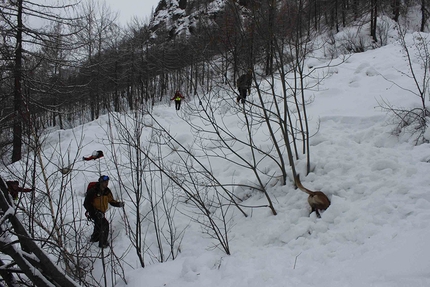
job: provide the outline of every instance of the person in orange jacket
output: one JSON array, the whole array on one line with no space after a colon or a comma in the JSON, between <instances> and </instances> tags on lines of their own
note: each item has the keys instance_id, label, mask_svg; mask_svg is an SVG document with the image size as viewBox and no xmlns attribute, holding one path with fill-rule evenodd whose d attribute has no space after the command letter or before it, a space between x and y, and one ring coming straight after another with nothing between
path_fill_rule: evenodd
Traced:
<instances>
[{"instance_id":1,"label":"person in orange jacket","mask_svg":"<svg viewBox=\"0 0 430 287\"><path fill-rule=\"evenodd\" d=\"M108 209L109 204L115 207L123 207L125 202L121 202L114 199L111 191L108 187L109 177L105 175L102 175L94 186L87 191L84 202L84 206L89 216L94 222L94 228L93 233L90 240L92 242L99 242L99 247L104 248L108 247L109 223L105 217L105 213Z\"/></svg>"},{"instance_id":2,"label":"person in orange jacket","mask_svg":"<svg viewBox=\"0 0 430 287\"><path fill-rule=\"evenodd\" d=\"M184 98L180 92L178 89L173 97L170 99L175 101L175 106L176 110L180 110L181 102L182 98L183 100Z\"/></svg>"}]
</instances>

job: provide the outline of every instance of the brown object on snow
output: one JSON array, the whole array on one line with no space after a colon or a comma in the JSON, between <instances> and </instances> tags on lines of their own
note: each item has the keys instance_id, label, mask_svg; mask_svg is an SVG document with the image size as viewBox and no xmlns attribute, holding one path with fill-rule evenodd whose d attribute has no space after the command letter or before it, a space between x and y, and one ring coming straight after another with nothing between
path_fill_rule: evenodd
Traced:
<instances>
[{"instance_id":1,"label":"brown object on snow","mask_svg":"<svg viewBox=\"0 0 430 287\"><path fill-rule=\"evenodd\" d=\"M312 212L315 211L318 218L321 218L319 210L326 210L330 205L330 201L326 195L323 192L319 191L312 191L306 188L302 185L298 174L295 180L295 182L296 186L301 190L306 193L309 194L308 201L308 202L312 209Z\"/></svg>"}]
</instances>

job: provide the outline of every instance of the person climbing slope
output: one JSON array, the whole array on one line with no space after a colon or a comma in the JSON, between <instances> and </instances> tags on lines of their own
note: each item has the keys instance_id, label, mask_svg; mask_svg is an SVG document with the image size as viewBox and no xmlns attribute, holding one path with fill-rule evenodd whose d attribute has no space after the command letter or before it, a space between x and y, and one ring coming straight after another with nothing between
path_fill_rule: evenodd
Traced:
<instances>
[{"instance_id":1,"label":"person climbing slope","mask_svg":"<svg viewBox=\"0 0 430 287\"><path fill-rule=\"evenodd\" d=\"M236 101L237 101L238 104L240 100L242 104L244 104L247 96L247 93L250 94L250 90L252 82L252 71L250 68L247 73L240 76L237 81L237 86L239 93L239 94Z\"/></svg>"},{"instance_id":2,"label":"person climbing slope","mask_svg":"<svg viewBox=\"0 0 430 287\"><path fill-rule=\"evenodd\" d=\"M175 101L175 106L176 110L180 110L181 102L183 98L184 100L184 96L182 96L182 95L178 89L175 93L174 97L173 97L170 99Z\"/></svg>"},{"instance_id":3,"label":"person climbing slope","mask_svg":"<svg viewBox=\"0 0 430 287\"><path fill-rule=\"evenodd\" d=\"M90 240L92 242L99 242L99 247L104 248L108 247L109 223L105 217L105 214L108 209L108 204L109 204L115 207L123 207L125 202L121 202L114 199L111 191L108 187L109 181L109 177L105 175L102 175L96 184L89 188L86 194L84 202L84 206L87 211L87 215L93 220L94 224L94 228L93 233Z\"/></svg>"}]
</instances>

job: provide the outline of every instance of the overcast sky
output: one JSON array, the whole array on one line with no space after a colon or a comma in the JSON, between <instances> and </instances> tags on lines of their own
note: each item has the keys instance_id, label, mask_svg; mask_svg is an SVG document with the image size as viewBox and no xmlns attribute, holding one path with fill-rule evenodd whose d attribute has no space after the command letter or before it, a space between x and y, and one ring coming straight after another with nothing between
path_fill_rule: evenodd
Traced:
<instances>
[{"instance_id":1,"label":"overcast sky","mask_svg":"<svg viewBox=\"0 0 430 287\"><path fill-rule=\"evenodd\" d=\"M160 0L105 0L107 4L111 8L112 12L119 12L118 19L121 25L125 25L135 16L142 20L146 21L149 17L153 8L154 10L158 4Z\"/></svg>"}]
</instances>

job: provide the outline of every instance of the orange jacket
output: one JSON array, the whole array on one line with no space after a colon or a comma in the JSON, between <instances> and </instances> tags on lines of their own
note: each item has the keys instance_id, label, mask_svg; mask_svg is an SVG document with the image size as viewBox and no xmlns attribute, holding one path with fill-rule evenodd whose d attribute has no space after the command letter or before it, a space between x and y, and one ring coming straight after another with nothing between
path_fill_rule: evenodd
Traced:
<instances>
[{"instance_id":1,"label":"orange jacket","mask_svg":"<svg viewBox=\"0 0 430 287\"><path fill-rule=\"evenodd\" d=\"M88 191L84 201L84 206L92 217L98 210L104 213L108 210L108 204L117 207L121 207L123 203L114 199L111 191L108 187L103 191L100 190L100 185L98 182L94 187L89 190Z\"/></svg>"}]
</instances>

